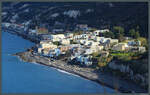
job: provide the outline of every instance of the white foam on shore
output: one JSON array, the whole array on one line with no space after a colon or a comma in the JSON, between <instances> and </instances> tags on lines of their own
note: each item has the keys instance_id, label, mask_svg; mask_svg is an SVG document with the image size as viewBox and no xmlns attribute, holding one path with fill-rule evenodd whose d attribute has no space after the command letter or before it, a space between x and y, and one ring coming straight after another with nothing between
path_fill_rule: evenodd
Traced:
<instances>
[{"instance_id":1,"label":"white foam on shore","mask_svg":"<svg viewBox=\"0 0 150 95\"><path fill-rule=\"evenodd\" d=\"M68 72L54 67L49 67L52 68L58 71L66 74L71 75L78 77L80 77L80 76L75 74L71 73ZM38 65L42 65L41 64L34 62L31 63ZM44 64L44 66L45 66L45 65ZM83 77L81 77L81 78L82 78Z\"/></svg>"},{"instance_id":2,"label":"white foam on shore","mask_svg":"<svg viewBox=\"0 0 150 95\"><path fill-rule=\"evenodd\" d=\"M67 75L71 75L82 78L81 76L71 73L68 72L54 67L49 67L52 68L62 73L69 74ZM28 62L31 63L38 65L43 65L36 62ZM25 62L18 56L17 56L20 61ZM83 79L88 80L88 79L83 78ZM45 66L45 65L44 64L44 66Z\"/></svg>"},{"instance_id":3,"label":"white foam on shore","mask_svg":"<svg viewBox=\"0 0 150 95\"><path fill-rule=\"evenodd\" d=\"M56 68L57 71L64 73L71 75L73 75L79 77L81 77L75 74L71 73L70 73L66 71L62 70Z\"/></svg>"}]
</instances>

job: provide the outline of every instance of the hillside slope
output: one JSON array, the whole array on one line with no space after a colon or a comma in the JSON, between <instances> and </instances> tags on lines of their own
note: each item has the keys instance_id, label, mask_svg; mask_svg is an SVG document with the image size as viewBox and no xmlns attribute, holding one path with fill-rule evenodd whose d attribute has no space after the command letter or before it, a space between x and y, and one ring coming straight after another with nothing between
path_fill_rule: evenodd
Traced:
<instances>
[{"instance_id":1,"label":"hillside slope","mask_svg":"<svg viewBox=\"0 0 150 95\"><path fill-rule=\"evenodd\" d=\"M53 25L57 23L61 23L65 27L72 27L76 24L79 23L83 23L87 24L91 27L102 28L110 28L110 29L114 26L118 25L124 27L127 34L129 29L137 27L137 25L140 26L140 32L141 36L148 37L147 32L148 34L148 4L146 3L131 3L127 2L117 3L97 3L92 2L66 3L63 2L59 3L53 2L49 3L45 2L46 3L35 2L37 3L29 2L9 3L4 2L6 3L2 3L2 21L5 22L26 23L30 24L28 25L32 25L34 24L40 26L44 26L50 29Z\"/></svg>"}]
</instances>

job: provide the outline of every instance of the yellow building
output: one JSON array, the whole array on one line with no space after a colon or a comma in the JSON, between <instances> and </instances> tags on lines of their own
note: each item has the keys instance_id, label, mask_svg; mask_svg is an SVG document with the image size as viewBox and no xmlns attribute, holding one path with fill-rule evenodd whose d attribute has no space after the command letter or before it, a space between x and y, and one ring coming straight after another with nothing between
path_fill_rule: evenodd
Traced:
<instances>
[{"instance_id":1,"label":"yellow building","mask_svg":"<svg viewBox=\"0 0 150 95\"><path fill-rule=\"evenodd\" d=\"M38 49L38 53L42 53L42 50L46 49L47 50L52 50L57 48L57 45L55 45L50 41L46 41L48 40L44 41L41 41L39 46Z\"/></svg>"},{"instance_id":2,"label":"yellow building","mask_svg":"<svg viewBox=\"0 0 150 95\"><path fill-rule=\"evenodd\" d=\"M61 39L61 44L65 45L69 45L70 44L70 40L68 39L63 39L62 41Z\"/></svg>"}]
</instances>

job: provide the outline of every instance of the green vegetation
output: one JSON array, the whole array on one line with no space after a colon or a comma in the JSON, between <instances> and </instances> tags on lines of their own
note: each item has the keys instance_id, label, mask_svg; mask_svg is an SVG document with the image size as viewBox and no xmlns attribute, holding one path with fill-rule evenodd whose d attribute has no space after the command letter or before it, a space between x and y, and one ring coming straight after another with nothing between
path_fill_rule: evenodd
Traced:
<instances>
[{"instance_id":1,"label":"green vegetation","mask_svg":"<svg viewBox=\"0 0 150 95\"><path fill-rule=\"evenodd\" d=\"M134 74L144 74L148 72L148 52L142 53L139 52L135 53L130 53L118 52L114 52L116 53L111 53L112 57L113 55L113 60L114 60L116 64L122 64L127 65L132 69ZM106 67L106 70L112 72L116 73L114 74L117 75L122 76L127 74L125 73L120 72L120 70L110 70L109 67Z\"/></svg>"},{"instance_id":2,"label":"green vegetation","mask_svg":"<svg viewBox=\"0 0 150 95\"><path fill-rule=\"evenodd\" d=\"M93 55L92 56L95 58L100 56L100 53L99 52L95 52L91 54Z\"/></svg>"},{"instance_id":3,"label":"green vegetation","mask_svg":"<svg viewBox=\"0 0 150 95\"><path fill-rule=\"evenodd\" d=\"M130 37L134 37L135 33L135 29L130 29L129 31L129 35Z\"/></svg>"},{"instance_id":4,"label":"green vegetation","mask_svg":"<svg viewBox=\"0 0 150 95\"><path fill-rule=\"evenodd\" d=\"M120 26L114 26L113 29L118 33L124 35L124 28Z\"/></svg>"},{"instance_id":5,"label":"green vegetation","mask_svg":"<svg viewBox=\"0 0 150 95\"><path fill-rule=\"evenodd\" d=\"M96 31L98 29L94 28L89 28L89 31L92 32Z\"/></svg>"},{"instance_id":6,"label":"green vegetation","mask_svg":"<svg viewBox=\"0 0 150 95\"><path fill-rule=\"evenodd\" d=\"M134 29L130 29L129 32L129 36L133 38L137 39L141 36L140 35L138 28L136 30Z\"/></svg>"},{"instance_id":7,"label":"green vegetation","mask_svg":"<svg viewBox=\"0 0 150 95\"><path fill-rule=\"evenodd\" d=\"M107 38L115 38L115 36L113 32L111 31L109 32L107 32L103 33L103 36Z\"/></svg>"},{"instance_id":8,"label":"green vegetation","mask_svg":"<svg viewBox=\"0 0 150 95\"><path fill-rule=\"evenodd\" d=\"M141 59L143 57L145 56L143 55L147 55L145 53L137 52L125 52L121 51L123 52L119 51L114 51L116 52L112 51L110 52L111 54L110 55L114 57L118 60L125 61L129 61Z\"/></svg>"},{"instance_id":9,"label":"green vegetation","mask_svg":"<svg viewBox=\"0 0 150 95\"><path fill-rule=\"evenodd\" d=\"M112 60L113 56L109 55L111 56L105 57L101 56L101 53L100 52L96 52L92 54L94 60L95 59L97 63L96 65L99 67L104 67L105 66Z\"/></svg>"},{"instance_id":10,"label":"green vegetation","mask_svg":"<svg viewBox=\"0 0 150 95\"><path fill-rule=\"evenodd\" d=\"M100 55L102 54L100 52L96 52L92 54L93 58L93 60L94 58L96 63L97 61L97 65L100 67L103 67L107 65L110 61L115 60L117 60L121 62L121 63L125 62L123 63L130 63L130 61L134 60L138 60L142 58L144 55L145 57L145 53L135 52L130 52L116 51L110 51L110 55L108 57L104 57Z\"/></svg>"},{"instance_id":11,"label":"green vegetation","mask_svg":"<svg viewBox=\"0 0 150 95\"><path fill-rule=\"evenodd\" d=\"M110 55L117 56L129 56L130 54L131 53L126 53L122 52L124 53L119 52L117 53L113 53Z\"/></svg>"},{"instance_id":12,"label":"green vegetation","mask_svg":"<svg viewBox=\"0 0 150 95\"><path fill-rule=\"evenodd\" d=\"M140 37L140 35L138 31L136 32L135 33L135 37L134 38L136 39Z\"/></svg>"},{"instance_id":13,"label":"green vegetation","mask_svg":"<svg viewBox=\"0 0 150 95\"><path fill-rule=\"evenodd\" d=\"M78 43L72 40L70 40L70 44L76 44Z\"/></svg>"},{"instance_id":14,"label":"green vegetation","mask_svg":"<svg viewBox=\"0 0 150 95\"><path fill-rule=\"evenodd\" d=\"M111 53L111 55L119 60L122 60L127 61L131 60L131 56L130 55L132 54L128 53L121 52L117 52L115 53Z\"/></svg>"},{"instance_id":15,"label":"green vegetation","mask_svg":"<svg viewBox=\"0 0 150 95\"><path fill-rule=\"evenodd\" d=\"M80 35L84 33L84 31L80 31L76 30L77 31L74 31L73 35L75 36L76 35Z\"/></svg>"},{"instance_id":16,"label":"green vegetation","mask_svg":"<svg viewBox=\"0 0 150 95\"><path fill-rule=\"evenodd\" d=\"M107 65L113 58L113 56L109 56L107 57L99 57L98 60L98 65L99 67L103 67Z\"/></svg>"},{"instance_id":17,"label":"green vegetation","mask_svg":"<svg viewBox=\"0 0 150 95\"><path fill-rule=\"evenodd\" d=\"M107 63L105 62L98 62L98 66L101 67L103 67L107 65Z\"/></svg>"},{"instance_id":18,"label":"green vegetation","mask_svg":"<svg viewBox=\"0 0 150 95\"><path fill-rule=\"evenodd\" d=\"M115 38L117 38L120 42L123 41L124 33L124 28L120 26L115 26L113 27Z\"/></svg>"},{"instance_id":19,"label":"green vegetation","mask_svg":"<svg viewBox=\"0 0 150 95\"><path fill-rule=\"evenodd\" d=\"M62 44L58 41L54 41L56 42L53 42L53 44L58 46Z\"/></svg>"},{"instance_id":20,"label":"green vegetation","mask_svg":"<svg viewBox=\"0 0 150 95\"><path fill-rule=\"evenodd\" d=\"M138 40L141 41L141 45L147 48L148 50L148 43L147 39L143 37L139 37Z\"/></svg>"}]
</instances>

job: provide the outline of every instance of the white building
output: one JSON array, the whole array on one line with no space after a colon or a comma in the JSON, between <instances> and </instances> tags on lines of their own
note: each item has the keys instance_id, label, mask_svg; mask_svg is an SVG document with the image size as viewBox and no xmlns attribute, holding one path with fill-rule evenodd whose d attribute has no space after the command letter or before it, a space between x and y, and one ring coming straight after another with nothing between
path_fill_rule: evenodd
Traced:
<instances>
[{"instance_id":1,"label":"white building","mask_svg":"<svg viewBox=\"0 0 150 95\"><path fill-rule=\"evenodd\" d=\"M136 46L134 45L139 46L141 45L141 41L128 41L128 45L131 46Z\"/></svg>"},{"instance_id":2,"label":"white building","mask_svg":"<svg viewBox=\"0 0 150 95\"><path fill-rule=\"evenodd\" d=\"M111 38L101 38L100 42L103 43L108 42L106 41L111 40Z\"/></svg>"},{"instance_id":3,"label":"white building","mask_svg":"<svg viewBox=\"0 0 150 95\"><path fill-rule=\"evenodd\" d=\"M85 52L85 54L89 54L88 55L93 53L93 50L91 49L86 49Z\"/></svg>"},{"instance_id":4,"label":"white building","mask_svg":"<svg viewBox=\"0 0 150 95\"><path fill-rule=\"evenodd\" d=\"M89 48L93 51L91 52L97 52L103 50L104 46L95 46L93 45Z\"/></svg>"},{"instance_id":5,"label":"white building","mask_svg":"<svg viewBox=\"0 0 150 95\"><path fill-rule=\"evenodd\" d=\"M72 38L75 40L81 39L82 37L82 35L76 35Z\"/></svg>"},{"instance_id":6,"label":"white building","mask_svg":"<svg viewBox=\"0 0 150 95\"><path fill-rule=\"evenodd\" d=\"M109 32L111 30L107 29L103 29L99 31L102 33Z\"/></svg>"},{"instance_id":7,"label":"white building","mask_svg":"<svg viewBox=\"0 0 150 95\"><path fill-rule=\"evenodd\" d=\"M57 45L54 45L51 41L45 40L46 41L41 41L39 46L38 49L38 53L42 53L42 50L47 50L45 51L56 49L57 47Z\"/></svg>"},{"instance_id":8,"label":"white building","mask_svg":"<svg viewBox=\"0 0 150 95\"><path fill-rule=\"evenodd\" d=\"M96 36L92 35L88 37L90 38L88 39L95 40L96 40Z\"/></svg>"},{"instance_id":9,"label":"white building","mask_svg":"<svg viewBox=\"0 0 150 95\"><path fill-rule=\"evenodd\" d=\"M58 34L56 35L51 35L51 39L54 43L54 41L59 41L65 38L65 35L63 34Z\"/></svg>"},{"instance_id":10,"label":"white building","mask_svg":"<svg viewBox=\"0 0 150 95\"><path fill-rule=\"evenodd\" d=\"M91 46L93 42L94 41L86 40L84 44L84 45L89 46Z\"/></svg>"},{"instance_id":11,"label":"white building","mask_svg":"<svg viewBox=\"0 0 150 95\"><path fill-rule=\"evenodd\" d=\"M114 43L118 43L120 41L117 39L110 39L110 43L113 44Z\"/></svg>"},{"instance_id":12,"label":"white building","mask_svg":"<svg viewBox=\"0 0 150 95\"><path fill-rule=\"evenodd\" d=\"M94 31L94 35L97 36L101 33L109 32L109 29L105 29L101 30L98 30Z\"/></svg>"},{"instance_id":13,"label":"white building","mask_svg":"<svg viewBox=\"0 0 150 95\"><path fill-rule=\"evenodd\" d=\"M73 33L66 33L65 36L67 38L73 38L74 34L73 36Z\"/></svg>"},{"instance_id":14,"label":"white building","mask_svg":"<svg viewBox=\"0 0 150 95\"><path fill-rule=\"evenodd\" d=\"M104 39L104 37L95 37L94 41L95 40L96 41L100 41Z\"/></svg>"},{"instance_id":15,"label":"white building","mask_svg":"<svg viewBox=\"0 0 150 95\"><path fill-rule=\"evenodd\" d=\"M79 44L70 44L70 45L72 48L81 47L81 45Z\"/></svg>"},{"instance_id":16,"label":"white building","mask_svg":"<svg viewBox=\"0 0 150 95\"><path fill-rule=\"evenodd\" d=\"M139 52L145 52L146 50L146 48L144 47L138 47Z\"/></svg>"},{"instance_id":17,"label":"white building","mask_svg":"<svg viewBox=\"0 0 150 95\"><path fill-rule=\"evenodd\" d=\"M89 54L87 55L94 53L95 52L102 51L104 48L104 46L91 46L91 47L85 50L85 54Z\"/></svg>"},{"instance_id":18,"label":"white building","mask_svg":"<svg viewBox=\"0 0 150 95\"><path fill-rule=\"evenodd\" d=\"M97 42L92 41L92 46L97 46L101 43Z\"/></svg>"},{"instance_id":19,"label":"white building","mask_svg":"<svg viewBox=\"0 0 150 95\"><path fill-rule=\"evenodd\" d=\"M60 41L61 43L61 44L65 45L69 45L70 44L70 40L68 39L64 39Z\"/></svg>"},{"instance_id":20,"label":"white building","mask_svg":"<svg viewBox=\"0 0 150 95\"><path fill-rule=\"evenodd\" d=\"M81 44L85 44L87 40L83 39L79 39L78 41L77 39L77 43Z\"/></svg>"},{"instance_id":21,"label":"white building","mask_svg":"<svg viewBox=\"0 0 150 95\"><path fill-rule=\"evenodd\" d=\"M112 49L113 50L119 51L123 51L127 49L125 48L129 48L128 47L127 43L119 43L115 45L114 45Z\"/></svg>"},{"instance_id":22,"label":"white building","mask_svg":"<svg viewBox=\"0 0 150 95\"><path fill-rule=\"evenodd\" d=\"M77 62L78 61L83 65L89 66L92 65L91 57L92 58L91 56L79 56L75 58L77 58Z\"/></svg>"},{"instance_id":23,"label":"white building","mask_svg":"<svg viewBox=\"0 0 150 95\"><path fill-rule=\"evenodd\" d=\"M96 30L95 32L94 30L94 35L97 36L100 34L101 30Z\"/></svg>"},{"instance_id":24,"label":"white building","mask_svg":"<svg viewBox=\"0 0 150 95\"><path fill-rule=\"evenodd\" d=\"M81 35L83 39L88 39L89 37L89 35L87 34L83 34Z\"/></svg>"}]
</instances>

